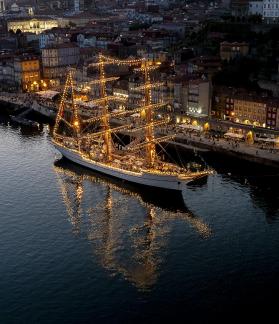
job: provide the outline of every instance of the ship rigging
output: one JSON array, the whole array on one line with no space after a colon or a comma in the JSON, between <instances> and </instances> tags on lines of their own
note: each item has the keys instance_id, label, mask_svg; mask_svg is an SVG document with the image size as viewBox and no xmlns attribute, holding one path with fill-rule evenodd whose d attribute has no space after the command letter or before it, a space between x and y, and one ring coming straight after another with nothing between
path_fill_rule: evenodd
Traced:
<instances>
[{"instance_id":1,"label":"ship rigging","mask_svg":"<svg viewBox=\"0 0 279 324\"><path fill-rule=\"evenodd\" d=\"M199 178L207 176L210 172L208 170L192 172L175 164L162 161L156 152L156 145L173 139L175 135L168 135L161 137L155 137L155 127L169 123L168 119L158 120L154 119L154 111L167 105L166 102L154 103L152 99L152 90L156 89L163 84L151 79L151 73L159 68L159 64L143 59L137 59L119 60L99 54L98 62L91 64L91 67L98 69L99 78L92 82L99 87L100 98L95 100L100 109L96 115L84 119L79 112L79 105L75 97L74 70L69 70L57 115L53 133L53 144L64 156L74 162L99 172L128 181L143 185L164 189L168 189L181 191L184 184ZM132 67L135 73L140 73L144 83L132 90L142 93L143 104L131 110L109 112L109 102L118 98L107 94L106 84L119 78L117 77L107 77L105 67L124 65ZM144 122L136 126L131 123L111 128L110 119L114 117L123 117L129 120L129 116L141 112L144 117ZM144 132L120 151L114 140L115 134L125 130L131 133Z\"/></svg>"}]
</instances>

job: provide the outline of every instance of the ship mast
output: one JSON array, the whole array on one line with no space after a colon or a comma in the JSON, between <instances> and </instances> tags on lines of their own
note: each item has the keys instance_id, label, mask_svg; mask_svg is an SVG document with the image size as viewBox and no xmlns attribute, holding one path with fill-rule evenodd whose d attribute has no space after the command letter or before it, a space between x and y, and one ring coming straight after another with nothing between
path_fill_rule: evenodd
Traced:
<instances>
[{"instance_id":1,"label":"ship mast","mask_svg":"<svg viewBox=\"0 0 279 324\"><path fill-rule=\"evenodd\" d=\"M100 98L90 101L101 106L101 115L91 117L84 119L78 113L79 106L75 99L73 75L73 69L69 70L58 111L53 134L56 139L60 141L75 139L79 150L81 141L93 139L100 136L104 139L105 156L108 163L113 160L113 148L112 133L125 129L132 131L144 129L145 142L133 145L127 149L130 151L137 150L145 146L147 166L152 169L154 166L156 158L156 146L159 142L171 139L174 135L170 135L159 138L155 138L154 131L155 127L167 123L167 120L154 121L154 109L158 109L166 105L164 102L152 103L152 89L157 88L164 84L161 82L152 82L150 75L150 71L156 70L159 66L159 62L155 63L144 59L134 59L120 60L112 58L99 54L98 62L88 65L98 69L99 78L91 81L89 83L99 86ZM137 91L143 91L144 104L134 109L130 110L114 112L110 112L108 107L110 100L119 100L114 96L107 96L106 83L120 79L117 77L106 77L105 67L109 65L138 66L138 68L133 69L143 74L144 84L133 89ZM130 114L144 110L145 116L145 125L132 129L130 124L123 125L118 127L111 128L110 123L110 118ZM85 133L91 123L97 122L101 121L102 130L91 134ZM58 134L58 129L61 122L71 130L72 134L66 133L62 134ZM71 113L71 117L69 118L69 112Z\"/></svg>"},{"instance_id":2,"label":"ship mast","mask_svg":"<svg viewBox=\"0 0 279 324\"><path fill-rule=\"evenodd\" d=\"M80 130L80 123L78 111L78 108L75 102L74 86L73 77L73 73L74 73L73 69L70 69L67 75L65 86L63 92L55 122L54 130L53 133L55 137L60 137L62 136L58 134L58 129L61 122L61 120L65 124L71 129L72 129L74 137L75 137L79 140ZM72 117L70 122L65 119L65 111L67 104L67 98L71 103ZM70 98L68 98L69 96L70 94Z\"/></svg>"},{"instance_id":3,"label":"ship mast","mask_svg":"<svg viewBox=\"0 0 279 324\"><path fill-rule=\"evenodd\" d=\"M71 95L71 100L73 111L73 117L72 124L74 128L75 135L77 138L78 140L80 133L80 124L78 112L78 108L75 102L74 87L73 75L73 71L74 70L70 69L69 74L70 89Z\"/></svg>"},{"instance_id":4,"label":"ship mast","mask_svg":"<svg viewBox=\"0 0 279 324\"><path fill-rule=\"evenodd\" d=\"M111 162L112 156L112 151L111 134L109 121L108 108L108 103L106 99L106 84L105 71L104 62L103 58L101 54L99 54L99 63L100 83L100 98L103 99L103 116L102 120L104 132L104 139L106 152L107 160Z\"/></svg>"},{"instance_id":5,"label":"ship mast","mask_svg":"<svg viewBox=\"0 0 279 324\"><path fill-rule=\"evenodd\" d=\"M148 61L146 60L142 62L142 67L144 74L144 96L145 102L144 107L145 105L146 122L146 126L145 139L147 144L146 147L146 154L147 162L149 167L153 167L154 165L155 158L156 152L156 147L154 141L154 137L153 116L153 110L151 104L152 104L151 83L149 70L148 65Z\"/></svg>"},{"instance_id":6,"label":"ship mast","mask_svg":"<svg viewBox=\"0 0 279 324\"><path fill-rule=\"evenodd\" d=\"M100 88L100 98L94 101L99 103L103 108L102 115L101 119L102 123L103 132L102 132L104 140L107 160L110 162L112 159L112 138L111 134L113 130L116 130L116 128L112 129L110 126L110 119L112 115L123 115L123 112L113 114L109 112L108 105L109 101L115 99L119 99L114 96L107 96L106 89L106 83L112 81L119 79L119 77L106 77L105 66L110 65L137 65L142 61L138 60L119 60L111 58L105 56L100 53L98 59L98 63L89 64L93 67L98 67L99 71L99 80L92 81L95 84L99 84ZM96 118L90 118L84 123L90 122L96 120ZM121 127L122 128L129 127L129 125ZM128 114L125 111L124 114Z\"/></svg>"},{"instance_id":7,"label":"ship mast","mask_svg":"<svg viewBox=\"0 0 279 324\"><path fill-rule=\"evenodd\" d=\"M155 138L155 134L154 132L155 126L168 123L167 120L158 121L154 121L154 110L162 107L166 105L167 103L162 102L155 104L152 101L152 89L155 89L163 85L163 82L152 82L150 75L150 71L153 71L159 68L160 62L151 62L145 59L143 59L139 68L134 69L134 70L143 74L143 78L144 80L143 85L137 87L133 90L139 90L143 91L144 103L142 109L145 114L145 126L143 127L145 130L145 142L135 146L139 148L144 145L146 148L146 159L148 168L153 168L155 163L156 157L156 146L160 141L164 141L169 139L174 136L167 136L159 138Z\"/></svg>"}]
</instances>

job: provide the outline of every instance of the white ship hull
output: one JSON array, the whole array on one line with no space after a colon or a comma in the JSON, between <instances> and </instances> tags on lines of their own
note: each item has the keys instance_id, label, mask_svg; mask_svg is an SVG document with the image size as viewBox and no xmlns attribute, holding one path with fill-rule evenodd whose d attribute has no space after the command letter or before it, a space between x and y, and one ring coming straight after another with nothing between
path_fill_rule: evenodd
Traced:
<instances>
[{"instance_id":1,"label":"white ship hull","mask_svg":"<svg viewBox=\"0 0 279 324\"><path fill-rule=\"evenodd\" d=\"M181 191L186 184L194 180L196 177L188 175L189 177L182 180L176 176L143 172L135 172L113 167L107 164L93 161L82 156L76 151L68 149L55 143L54 145L60 152L63 156L72 161L78 164L98 172L117 178L122 180L127 181L141 185L163 189Z\"/></svg>"}]
</instances>

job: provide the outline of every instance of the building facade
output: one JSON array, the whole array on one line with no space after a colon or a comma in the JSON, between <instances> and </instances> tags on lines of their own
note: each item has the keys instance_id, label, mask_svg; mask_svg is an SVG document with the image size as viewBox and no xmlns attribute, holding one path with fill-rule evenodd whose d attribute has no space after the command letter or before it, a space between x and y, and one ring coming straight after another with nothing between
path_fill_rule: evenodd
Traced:
<instances>
[{"instance_id":1,"label":"building facade","mask_svg":"<svg viewBox=\"0 0 279 324\"><path fill-rule=\"evenodd\" d=\"M249 0L231 0L231 10L232 16L239 17L245 17L248 15L249 7Z\"/></svg>"},{"instance_id":2,"label":"building facade","mask_svg":"<svg viewBox=\"0 0 279 324\"><path fill-rule=\"evenodd\" d=\"M256 0L257 1L250 1L249 4L249 9L248 11L249 15L261 15L265 23L278 23L279 17L279 0L264 0L260 1Z\"/></svg>"},{"instance_id":3,"label":"building facade","mask_svg":"<svg viewBox=\"0 0 279 324\"><path fill-rule=\"evenodd\" d=\"M15 57L14 62L14 69L15 81L20 89L23 91L38 91L40 88L41 79L40 76L40 62L39 57L30 55L23 55Z\"/></svg>"},{"instance_id":4,"label":"building facade","mask_svg":"<svg viewBox=\"0 0 279 324\"><path fill-rule=\"evenodd\" d=\"M279 102L276 98L272 98L265 96L264 97L256 94L247 93L244 89L226 88L215 88L212 100L212 117L225 120L229 120L233 122L261 127L265 127L273 129L279 129Z\"/></svg>"},{"instance_id":5,"label":"building facade","mask_svg":"<svg viewBox=\"0 0 279 324\"><path fill-rule=\"evenodd\" d=\"M55 45L42 49L42 65L44 78L50 80L54 80L54 83L56 83L64 79L65 79L66 67L78 65L77 64L80 58L80 51L79 47L75 44L71 43L66 43L60 44Z\"/></svg>"},{"instance_id":6,"label":"building facade","mask_svg":"<svg viewBox=\"0 0 279 324\"><path fill-rule=\"evenodd\" d=\"M233 120L238 123L247 124L262 127L266 127L267 115L267 104L266 100L262 100L256 97L237 97L233 99Z\"/></svg>"},{"instance_id":7,"label":"building facade","mask_svg":"<svg viewBox=\"0 0 279 324\"><path fill-rule=\"evenodd\" d=\"M249 7L248 11L249 15L261 15L262 17L263 13L263 1L250 1L249 3Z\"/></svg>"},{"instance_id":8,"label":"building facade","mask_svg":"<svg viewBox=\"0 0 279 324\"><path fill-rule=\"evenodd\" d=\"M236 58L241 57L247 56L249 52L249 47L248 43L244 42L232 42L234 43L226 42L222 42L220 45L220 56L222 60L229 61Z\"/></svg>"},{"instance_id":9,"label":"building facade","mask_svg":"<svg viewBox=\"0 0 279 324\"><path fill-rule=\"evenodd\" d=\"M9 20L7 23L7 31L12 30L15 32L18 30L22 30L20 31L26 33L28 32L38 34L42 33L43 31L62 26L62 27L67 23L60 19L41 18L37 18L27 19L22 18L20 19Z\"/></svg>"},{"instance_id":10,"label":"building facade","mask_svg":"<svg viewBox=\"0 0 279 324\"><path fill-rule=\"evenodd\" d=\"M205 117L210 115L211 107L211 82L206 79L198 78L189 80L175 81L174 84L174 93L173 97L174 101L174 110L176 114L186 115L193 117Z\"/></svg>"},{"instance_id":11,"label":"building facade","mask_svg":"<svg viewBox=\"0 0 279 324\"><path fill-rule=\"evenodd\" d=\"M263 0L263 18L266 23L277 23L279 19L279 0Z\"/></svg>"}]
</instances>

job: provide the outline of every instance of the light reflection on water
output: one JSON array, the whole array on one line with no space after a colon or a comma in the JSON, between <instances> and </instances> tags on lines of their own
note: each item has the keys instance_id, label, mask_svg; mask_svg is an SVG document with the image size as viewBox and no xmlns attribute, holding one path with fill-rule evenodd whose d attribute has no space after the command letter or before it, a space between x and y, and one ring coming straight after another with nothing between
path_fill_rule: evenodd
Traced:
<instances>
[{"instance_id":1,"label":"light reflection on water","mask_svg":"<svg viewBox=\"0 0 279 324\"><path fill-rule=\"evenodd\" d=\"M182 318L191 323L208 323L222 315L225 324L238 308L250 315L262 311L265 315L275 313L277 300L273 295L279 288L278 272L279 268L279 226L278 218L279 202L278 175L268 175L258 167L253 169L234 162L232 167L224 160L214 156L214 166L219 173L209 178L206 183L190 187L182 193L186 204L176 197L150 193L93 173L63 160L51 145L46 127L35 132L4 124L0 128L0 321L5 324L24 323L118 323L157 322L159 318L178 323Z\"/></svg>"},{"instance_id":2,"label":"light reflection on water","mask_svg":"<svg viewBox=\"0 0 279 324\"><path fill-rule=\"evenodd\" d=\"M85 229L87 238L92 244L94 253L98 258L101 265L113 275L120 274L139 289L146 290L152 287L156 282L160 272L160 268L163 262L164 250L168 242L173 220L181 220L192 227L205 240L213 233L209 226L200 218L196 216L188 210L182 201L179 206L183 205L184 210L176 209L172 201L168 201L171 209L163 208L152 203L152 196L156 202L155 195L159 194L151 190L148 202L144 201L140 190L132 191L136 187L125 188L125 184L119 185L73 165L62 159L55 163L54 169L56 173L64 202L70 221L73 227L73 233L78 235L81 231L82 223L86 223ZM132 210L141 208L141 214L135 217ZM87 187L90 195L86 196L86 187ZM161 193L159 199L163 199ZM99 195L94 196L97 191Z\"/></svg>"}]
</instances>

